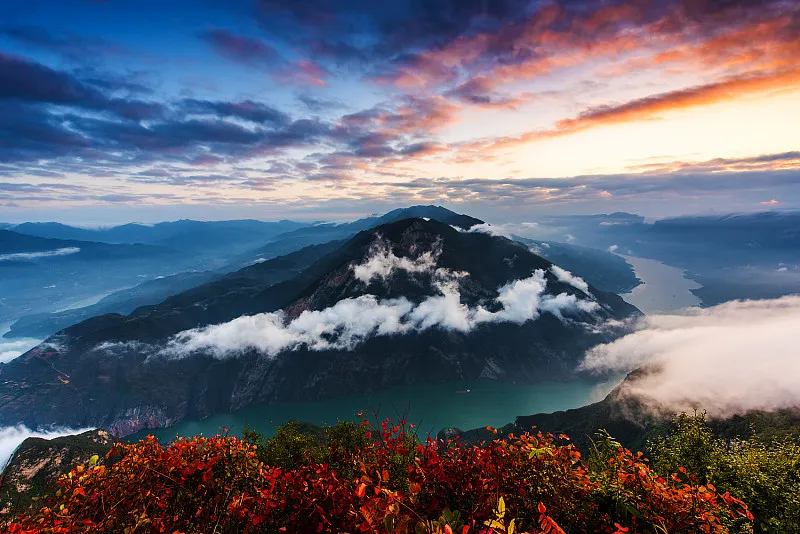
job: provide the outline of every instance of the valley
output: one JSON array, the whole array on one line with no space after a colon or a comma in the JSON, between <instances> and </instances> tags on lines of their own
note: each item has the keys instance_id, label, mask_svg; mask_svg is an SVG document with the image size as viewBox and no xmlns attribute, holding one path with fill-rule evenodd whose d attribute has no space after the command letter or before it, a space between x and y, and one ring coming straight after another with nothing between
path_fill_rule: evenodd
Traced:
<instances>
[{"instance_id":1,"label":"valley","mask_svg":"<svg viewBox=\"0 0 800 534\"><path fill-rule=\"evenodd\" d=\"M602 381L575 379L564 382L539 382L534 385L512 384L496 381L460 381L389 388L371 393L348 395L322 401L296 402L280 402L248 408L228 414L213 415L201 421L184 421L170 428L142 431L126 438L133 441L152 433L163 441L169 441L178 436L188 437L198 435L212 436L226 429L233 435L240 435L244 428L249 427L271 437L277 427L291 421L301 421L320 426L331 426L342 420L359 421L357 414L363 411L372 420L395 419L400 416L414 423L421 437L434 436L444 428L473 429L489 425L499 427L509 422L508 414L527 414L558 411L581 407L599 401L623 379L625 375L613 375Z\"/></svg>"}]
</instances>

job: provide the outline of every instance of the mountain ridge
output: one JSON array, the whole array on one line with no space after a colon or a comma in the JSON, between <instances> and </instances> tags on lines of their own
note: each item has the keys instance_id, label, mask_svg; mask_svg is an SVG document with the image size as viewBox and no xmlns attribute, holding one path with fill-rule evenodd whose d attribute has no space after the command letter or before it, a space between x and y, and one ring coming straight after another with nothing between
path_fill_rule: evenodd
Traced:
<instances>
[{"instance_id":1,"label":"mountain ridge","mask_svg":"<svg viewBox=\"0 0 800 534\"><path fill-rule=\"evenodd\" d=\"M403 335L367 335L352 350L334 345L353 326L346 322L320 337L311 336L309 343L335 342L321 353L302 342L273 357L247 347L232 357L214 355L214 347L189 352L189 356L157 357L167 347L202 335L202 328L233 328L227 323L197 322L197 314L181 318L166 305L161 318L141 323L153 309L138 310L128 317L101 316L66 329L23 356L0 367L0 395L6 402L0 422L24 422L32 427L53 424L105 427L120 436L145 428L168 426L186 417L198 417L280 399L295 400L336 396L354 388L381 388L396 384L478 377L531 381L571 375L584 348L621 334L591 326L604 317L623 318L637 311L617 296L587 287L588 294L556 278L549 263L512 240L459 230L435 220L407 219L363 232L310 265L297 277L276 283L232 308L230 322L273 321L275 311L285 309L284 332L298 331L298 318L312 319L340 312L346 306L370 304L385 312L405 309ZM542 309L532 321L514 318L497 296L514 291L521 276L529 276L527 284L540 290ZM457 309L470 323L465 330L426 325L419 310L445 304L455 290L464 300ZM370 265L375 257L420 271L395 271L396 278L360 285L354 267ZM467 271L471 274L443 282L437 278L442 270L451 273ZM388 251L376 257L374 244L381 239L388 240ZM599 317L581 310L580 302L585 300ZM434 254L433 244L440 243L441 251ZM545 286L560 297L543 293ZM299 330L304 337L314 330ZM265 268L267 261L251 268ZM188 309L203 309L190 303Z\"/></svg>"}]
</instances>

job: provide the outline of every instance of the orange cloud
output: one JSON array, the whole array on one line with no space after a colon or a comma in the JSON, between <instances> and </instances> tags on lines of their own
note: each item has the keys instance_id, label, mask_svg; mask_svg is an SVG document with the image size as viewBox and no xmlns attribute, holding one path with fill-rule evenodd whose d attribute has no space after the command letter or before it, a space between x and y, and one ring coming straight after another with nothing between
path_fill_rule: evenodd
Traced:
<instances>
[{"instance_id":1,"label":"orange cloud","mask_svg":"<svg viewBox=\"0 0 800 534\"><path fill-rule=\"evenodd\" d=\"M616 105L609 105L590 108L575 117L558 121L552 129L527 132L517 137L509 137L463 145L461 149L472 150L489 150L504 149L540 140L569 135L597 127L614 124L658 118L660 114L671 111L707 105L752 94L790 87L800 87L800 68L794 68L773 73L731 78L722 81L659 94Z\"/></svg>"},{"instance_id":2,"label":"orange cloud","mask_svg":"<svg viewBox=\"0 0 800 534\"><path fill-rule=\"evenodd\" d=\"M705 161L694 162L678 161L651 163L629 166L628 169L648 173L662 174L676 172L727 172L791 170L800 169L800 151L794 151L781 153L739 158L717 158Z\"/></svg>"}]
</instances>

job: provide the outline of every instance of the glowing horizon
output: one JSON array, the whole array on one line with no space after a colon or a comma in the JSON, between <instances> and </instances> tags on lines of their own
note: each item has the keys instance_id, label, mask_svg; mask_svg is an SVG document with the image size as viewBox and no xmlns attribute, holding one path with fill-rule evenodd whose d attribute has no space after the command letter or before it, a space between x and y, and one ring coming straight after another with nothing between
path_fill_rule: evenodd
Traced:
<instances>
[{"instance_id":1,"label":"glowing horizon","mask_svg":"<svg viewBox=\"0 0 800 534\"><path fill-rule=\"evenodd\" d=\"M370 213L390 206L425 203L475 207L490 215L525 209L550 212L633 211L647 215L800 208L800 71L794 61L800 55L799 6L792 2L764 0L743 7L715 0L586 4L570 0L538 2L512 0L488 8L479 2L371 4L356 1L333 5L306 0L287 6L273 0L238 1L219 9L131 1L62 3L36 0L37 10L12 2L0 8L0 64L5 74L0 82L0 220L159 220L184 217L227 218L234 212L265 219Z\"/></svg>"}]
</instances>

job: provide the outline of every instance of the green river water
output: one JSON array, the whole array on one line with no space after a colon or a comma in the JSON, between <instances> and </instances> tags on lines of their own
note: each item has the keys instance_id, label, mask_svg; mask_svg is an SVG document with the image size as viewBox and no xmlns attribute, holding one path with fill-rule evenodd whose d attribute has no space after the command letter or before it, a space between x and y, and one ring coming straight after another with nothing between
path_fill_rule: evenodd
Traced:
<instances>
[{"instance_id":1,"label":"green river water","mask_svg":"<svg viewBox=\"0 0 800 534\"><path fill-rule=\"evenodd\" d=\"M334 424L339 420L356 420L359 410L371 415L376 410L380 419L387 417L397 419L400 414L408 414L408 420L417 424L421 435L434 434L444 427L457 427L465 430L490 425L498 427L514 421L515 416L576 408L602 399L624 376L618 375L599 383L582 380L566 382L544 382L533 385L517 385L487 380L398 387L367 394L358 394L312 402L285 402L252 407L228 414L218 414L199 421L185 421L173 427L135 434L129 439L138 439L151 432L163 441L169 441L177 436L214 435L227 427L233 435L239 435L245 424L270 436L275 427L290 420L299 420L320 425Z\"/></svg>"}]
</instances>

